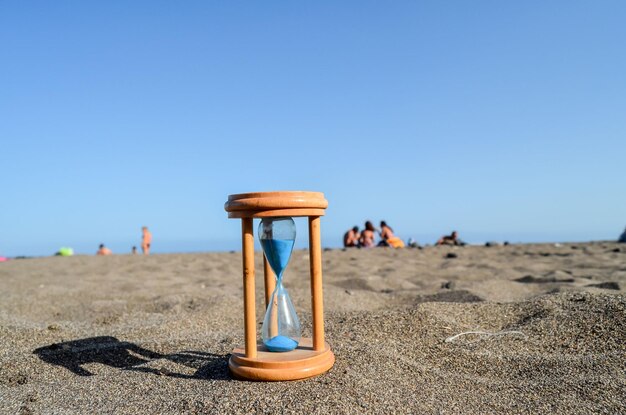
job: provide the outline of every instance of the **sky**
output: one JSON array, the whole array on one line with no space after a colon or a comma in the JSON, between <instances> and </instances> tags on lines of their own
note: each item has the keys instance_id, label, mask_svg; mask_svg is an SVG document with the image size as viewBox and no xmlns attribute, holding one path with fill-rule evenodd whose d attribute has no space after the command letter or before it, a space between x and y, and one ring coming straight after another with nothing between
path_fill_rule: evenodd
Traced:
<instances>
[{"instance_id":1,"label":"sky","mask_svg":"<svg viewBox=\"0 0 626 415\"><path fill-rule=\"evenodd\" d=\"M323 192L330 204L322 223L323 246L339 247L344 231L367 220L388 222L400 237L430 243L454 229L470 243L493 240L517 242L616 239L626 225L626 2L620 1L341 1L296 2L280 1L131 1L86 2L82 1L0 1L0 256L48 255L67 245L79 253L93 254L101 242L120 254L140 243L141 225L151 227L155 252L240 250L240 222L228 219L223 206L229 194L254 191L307 190ZM306 247L306 223L299 220L297 246Z\"/></svg>"}]
</instances>

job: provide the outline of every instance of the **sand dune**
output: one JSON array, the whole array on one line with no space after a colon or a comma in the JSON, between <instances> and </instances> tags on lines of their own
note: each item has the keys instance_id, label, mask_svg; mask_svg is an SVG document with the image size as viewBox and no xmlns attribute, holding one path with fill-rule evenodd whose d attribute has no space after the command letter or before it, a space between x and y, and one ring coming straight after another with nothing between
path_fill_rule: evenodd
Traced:
<instances>
[{"instance_id":1,"label":"sand dune","mask_svg":"<svg viewBox=\"0 0 626 415\"><path fill-rule=\"evenodd\" d=\"M626 410L626 245L609 243L455 248L336 250L323 252L327 338L338 358L332 371L319 377L299 382L255 383L230 380L226 362L233 347L243 343L240 253L179 254L175 255L49 258L14 260L0 265L0 413L481 413L620 413ZM310 300L307 251L296 251L284 279L303 323L305 336L310 333ZM262 278L257 277L257 321L262 321ZM470 331L509 333L492 336L481 334L454 335ZM257 255L257 270L261 270L261 257Z\"/></svg>"}]
</instances>

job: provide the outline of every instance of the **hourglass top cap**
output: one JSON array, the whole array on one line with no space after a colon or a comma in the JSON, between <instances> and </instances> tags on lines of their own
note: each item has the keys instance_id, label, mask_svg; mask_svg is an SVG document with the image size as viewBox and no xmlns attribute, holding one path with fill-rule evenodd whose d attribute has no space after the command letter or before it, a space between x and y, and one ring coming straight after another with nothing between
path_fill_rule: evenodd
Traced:
<instances>
[{"instance_id":1,"label":"hourglass top cap","mask_svg":"<svg viewBox=\"0 0 626 415\"><path fill-rule=\"evenodd\" d=\"M293 217L304 216L323 216L328 205L323 193L319 192L299 191L277 191L273 192L262 192L246 193L229 195L228 200L225 204L224 208L228 213L228 218L255 218L289 216Z\"/></svg>"}]
</instances>

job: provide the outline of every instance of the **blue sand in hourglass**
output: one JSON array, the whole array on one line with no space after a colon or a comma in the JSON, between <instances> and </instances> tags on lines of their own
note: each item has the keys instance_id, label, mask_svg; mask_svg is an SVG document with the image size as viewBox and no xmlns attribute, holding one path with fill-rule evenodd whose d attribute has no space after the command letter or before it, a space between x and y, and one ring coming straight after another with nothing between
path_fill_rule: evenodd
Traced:
<instances>
[{"instance_id":1,"label":"blue sand in hourglass","mask_svg":"<svg viewBox=\"0 0 626 415\"><path fill-rule=\"evenodd\" d=\"M297 347L299 338L299 323L292 304L286 290L282 285L282 275L289 261L295 240L267 239L261 239L261 243L267 259L271 267L277 275L277 286L272 296L272 300L267 312L264 327L271 317L271 307L275 308L277 323L277 335L270 338L264 338L264 344L269 351L274 352L287 352L293 350ZM283 334L287 334L298 337L296 340ZM297 326L297 333L293 331L293 326Z\"/></svg>"},{"instance_id":2,"label":"blue sand in hourglass","mask_svg":"<svg viewBox=\"0 0 626 415\"><path fill-rule=\"evenodd\" d=\"M274 337L269 340L264 342L265 345L269 351L274 352L287 352L293 350L297 347L298 343L294 340L286 336L279 335Z\"/></svg>"},{"instance_id":3,"label":"blue sand in hourglass","mask_svg":"<svg viewBox=\"0 0 626 415\"><path fill-rule=\"evenodd\" d=\"M261 242L266 257L271 267L276 274L278 279L280 279L284 270L288 264L295 240L266 239L262 239Z\"/></svg>"}]
</instances>

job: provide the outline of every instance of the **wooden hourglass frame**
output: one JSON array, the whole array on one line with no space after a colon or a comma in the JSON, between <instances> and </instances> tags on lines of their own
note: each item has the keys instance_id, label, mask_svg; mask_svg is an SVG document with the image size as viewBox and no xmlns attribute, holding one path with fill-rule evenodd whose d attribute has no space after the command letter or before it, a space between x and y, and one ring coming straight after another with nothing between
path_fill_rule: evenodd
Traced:
<instances>
[{"instance_id":1,"label":"wooden hourglass frame","mask_svg":"<svg viewBox=\"0 0 626 415\"><path fill-rule=\"evenodd\" d=\"M280 192L261 192L230 195L224 206L229 218L241 218L242 224L244 318L245 348L235 348L229 360L229 368L234 377L247 380L264 381L279 381L303 379L324 373L334 365L335 357L324 337L321 245L320 230L320 217L324 215L328 203L321 192L282 191ZM270 218L271 217L308 217L309 238L310 276L312 312L312 338L302 338L296 350L280 353L268 351L262 342L257 342L255 301L255 280L253 218ZM264 275L266 308L269 304L270 297L275 287L275 277L264 255Z\"/></svg>"}]
</instances>

